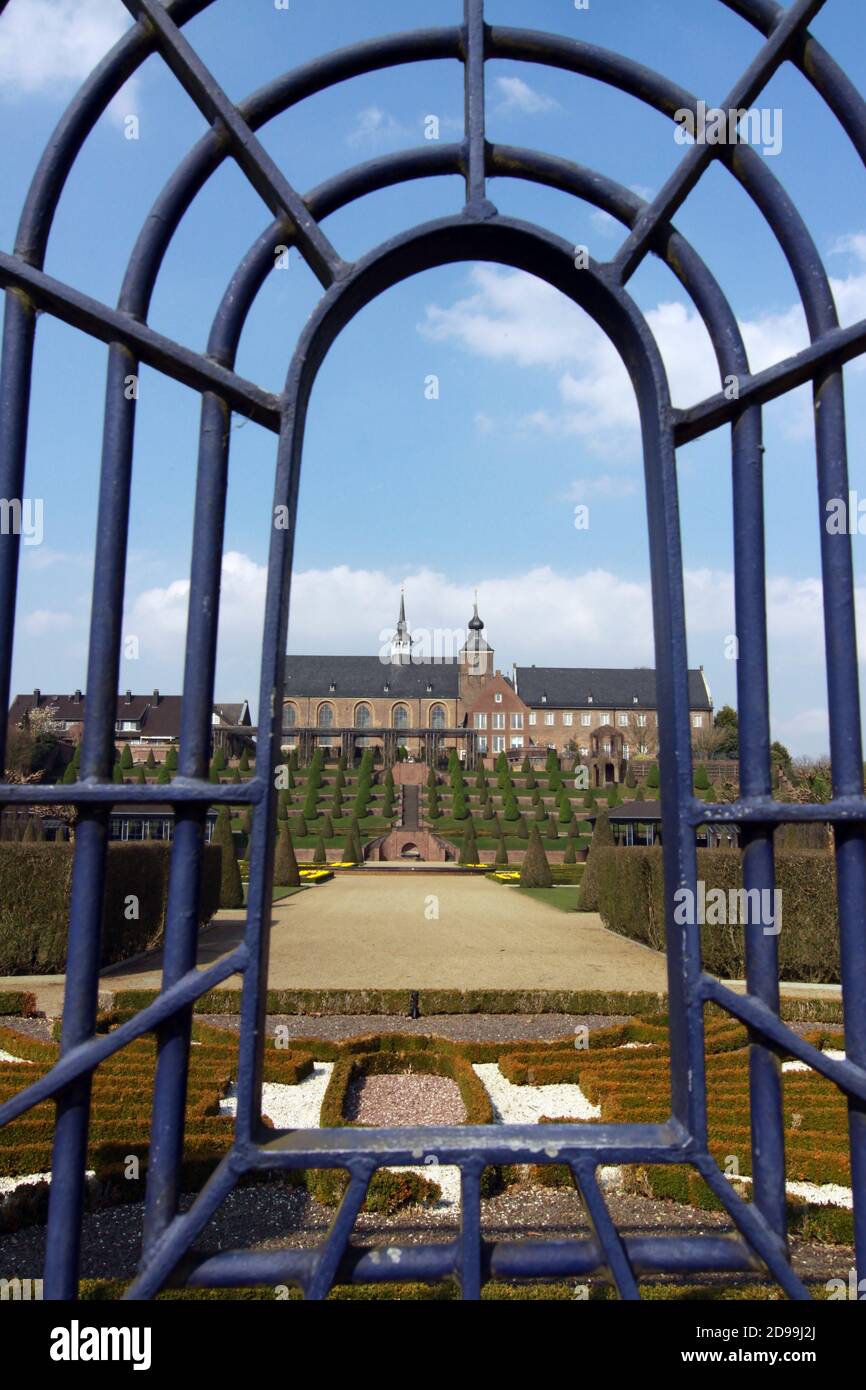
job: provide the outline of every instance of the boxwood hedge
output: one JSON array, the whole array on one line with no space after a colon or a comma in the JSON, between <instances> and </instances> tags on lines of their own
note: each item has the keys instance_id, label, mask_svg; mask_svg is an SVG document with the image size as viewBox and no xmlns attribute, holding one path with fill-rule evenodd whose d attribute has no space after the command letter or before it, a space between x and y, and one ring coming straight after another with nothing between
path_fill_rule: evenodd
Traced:
<instances>
[{"instance_id":1,"label":"boxwood hedge","mask_svg":"<svg viewBox=\"0 0 866 1390\"><path fill-rule=\"evenodd\" d=\"M69 843L1 842L0 847L0 975L60 974L65 969L68 921L74 847ZM161 843L140 842L108 845L101 961L103 967L160 945L164 929L171 847ZM219 905L221 857L218 847L205 847L199 909L199 924L205 925Z\"/></svg>"},{"instance_id":2,"label":"boxwood hedge","mask_svg":"<svg viewBox=\"0 0 866 1390\"><path fill-rule=\"evenodd\" d=\"M781 980L831 984L839 981L839 949L834 858L831 853L817 850L776 851L776 884L782 895L781 929L778 938ZM597 863L599 908L605 927L659 950L665 949L662 852L660 848L597 848ZM723 978L743 979L745 974L745 927L729 922L725 925L700 925L703 962L708 971ZM742 858L737 850L699 850L697 854L698 878L704 882L707 894L714 889L730 890L742 888Z\"/></svg>"}]
</instances>

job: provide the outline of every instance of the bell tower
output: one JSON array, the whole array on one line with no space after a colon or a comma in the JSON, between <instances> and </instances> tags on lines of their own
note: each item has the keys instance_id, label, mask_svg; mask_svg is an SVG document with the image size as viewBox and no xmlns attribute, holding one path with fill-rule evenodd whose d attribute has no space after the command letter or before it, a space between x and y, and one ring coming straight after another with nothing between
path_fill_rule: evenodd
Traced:
<instances>
[{"instance_id":1,"label":"bell tower","mask_svg":"<svg viewBox=\"0 0 866 1390\"><path fill-rule=\"evenodd\" d=\"M460 697L465 705L474 702L483 687L493 673L493 662L494 652L483 636L484 624L478 613L477 594L476 590L473 614L468 623L467 637L458 655L458 662Z\"/></svg>"}]
</instances>

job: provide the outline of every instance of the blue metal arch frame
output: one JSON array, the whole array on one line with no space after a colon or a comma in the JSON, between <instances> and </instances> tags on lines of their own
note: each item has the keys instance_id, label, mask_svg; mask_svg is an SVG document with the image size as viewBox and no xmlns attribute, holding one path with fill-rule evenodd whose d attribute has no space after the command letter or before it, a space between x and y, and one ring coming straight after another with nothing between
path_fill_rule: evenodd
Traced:
<instances>
[{"instance_id":1,"label":"blue metal arch frame","mask_svg":"<svg viewBox=\"0 0 866 1390\"><path fill-rule=\"evenodd\" d=\"M295 1280L310 1297L323 1297L337 1275L360 1280L393 1279L396 1266L346 1244L375 1167L411 1161L426 1149L461 1166L464 1212L459 1242L403 1251L400 1278L459 1276L465 1297L477 1296L482 1278L607 1271L623 1297L636 1297L638 1275L654 1270L769 1269L793 1298L807 1295L786 1259L780 1048L806 1061L848 1095L858 1263L866 1269L866 857L850 544L821 530L834 800L820 808L780 806L771 795L764 586L761 403L811 379L815 393L819 502L847 493L841 366L866 348L866 322L840 330L826 273L802 219L757 154L745 146L692 146L656 199L647 205L600 174L551 156L489 144L484 135L484 65L491 57L540 62L612 84L668 115L695 104L694 96L631 60L558 36L484 25L483 0L465 0L464 24L356 44L278 79L237 107L229 101L183 36L181 27L214 0L124 0L137 23L92 74L60 123L33 180L12 256L0 254L0 281L7 290L0 400L0 492L22 496L36 312L45 309L109 344L103 454L86 722L80 781L70 788L7 788L6 801L66 800L79 805L62 1056L49 1075L0 1108L2 1123L50 1096L58 1100L45 1293L71 1297L76 1285L91 1076L98 1063L144 1031L157 1031L158 1053L141 1273L129 1296L151 1296L171 1277L212 1285ZM334 336L363 305L406 274L465 258L501 260L538 274L585 307L616 342L635 384L643 429L661 718L668 921L675 888L695 884L694 826L711 819L741 823L746 887L772 886L774 825L819 816L835 822L847 1059L830 1061L780 1023L775 938L747 938L747 995L735 996L702 972L697 929L668 927L673 1112L667 1125L261 1134L259 1111L274 804L271 770L277 753L293 532L271 532L256 777L243 788L214 789L206 780L231 412L240 411L280 434L274 501L295 515L304 414L315 371ZM94 1037L107 811L113 801L153 799L148 787L116 788L110 781L135 415L121 385L143 360L201 392L202 406L179 775L169 791L178 816L169 895L163 989L158 1001L107 1037ZM98 117L125 79L157 50L212 124L161 194L134 248L116 311L89 299L41 271L51 224L69 169ZM692 796L674 447L729 421L732 433L738 676L743 771L741 800L730 807L709 807ZM372 161L300 198L255 138L254 130L294 102L362 73L431 57L459 60L465 72L466 130L463 142ZM766 217L794 274L806 311L812 346L789 361L753 376L735 318L712 275L670 221L713 157L721 159ZM193 198L225 157L234 157L276 217L238 267L218 311L205 354L194 353L147 328L149 302L168 244ZM196 996L239 969L244 976L238 1115L233 1149L186 1215L177 1214L191 1009ZM192 1242L243 1172L306 1166L347 1166L352 1181L323 1249L196 1258ZM705 1176L745 1238L622 1239L614 1228L594 1178L598 1162L691 1162ZM722 375L740 377L740 400L714 396L687 410L672 411L655 344L624 286L650 250L679 276L707 327ZM479 1235L479 1182L486 1162L569 1162L594 1229L590 1240L486 1244ZM255 808L248 928L243 943L224 963L196 973L194 927L205 809L213 800L249 801ZM702 1007L710 999L750 1026L754 1203L738 1200L706 1150ZM279 242L295 243L326 289L279 398L235 375L238 338ZM798 0L786 10L769 0L722 0L767 39L723 105L748 107L783 61L795 62L832 110L862 158L866 155L866 106L847 78L806 29L825 0ZM467 197L462 216L408 232L351 267L343 262L320 227L321 218L353 199L394 183L445 173L463 174ZM567 246L546 232L499 216L487 196L487 179L501 175L549 183L604 208L630 229L613 261L576 272ZM0 691L8 703L18 552L17 537L0 537Z\"/></svg>"}]
</instances>

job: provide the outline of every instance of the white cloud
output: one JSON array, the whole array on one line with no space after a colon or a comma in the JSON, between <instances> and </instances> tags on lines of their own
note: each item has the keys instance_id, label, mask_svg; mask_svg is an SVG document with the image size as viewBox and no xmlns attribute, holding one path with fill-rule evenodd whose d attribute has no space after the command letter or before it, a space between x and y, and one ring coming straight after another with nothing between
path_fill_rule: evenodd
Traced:
<instances>
[{"instance_id":1,"label":"white cloud","mask_svg":"<svg viewBox=\"0 0 866 1390\"><path fill-rule=\"evenodd\" d=\"M470 293L448 306L429 304L418 332L433 341L454 343L473 355L520 366L547 369L554 377L560 405L556 409L542 408L521 419L522 427L560 436L581 436L594 452L620 452L639 425L636 404L626 370L610 341L586 314L549 285L521 271L480 264L469 272ZM703 322L694 310L682 301L665 301L645 313L658 344L668 376L674 405L687 406L720 390L718 366ZM805 317L799 304L754 316L740 323L753 371L759 371L803 349L808 341ZM831 280L843 325L866 317L866 270ZM812 428L809 389L803 388L792 395L783 428L796 438Z\"/></svg>"},{"instance_id":2,"label":"white cloud","mask_svg":"<svg viewBox=\"0 0 866 1390\"><path fill-rule=\"evenodd\" d=\"M76 615L66 611L45 609L35 609L25 615L21 621L21 626L28 635L35 636L43 636L55 632L63 632L76 622Z\"/></svg>"},{"instance_id":3,"label":"white cloud","mask_svg":"<svg viewBox=\"0 0 866 1390\"><path fill-rule=\"evenodd\" d=\"M575 502L584 502L593 498L608 499L620 499L637 493L637 484L633 479L604 474L591 478L574 480L566 493L566 499Z\"/></svg>"},{"instance_id":4,"label":"white cloud","mask_svg":"<svg viewBox=\"0 0 866 1390\"><path fill-rule=\"evenodd\" d=\"M502 97L497 108L503 112L517 112L528 115L535 115L558 108L559 104L556 100L537 91L519 77L507 77L501 76L496 78L495 85Z\"/></svg>"},{"instance_id":5,"label":"white cloud","mask_svg":"<svg viewBox=\"0 0 866 1390\"><path fill-rule=\"evenodd\" d=\"M655 662L649 580L631 579L597 567L568 575L540 565L520 573L479 578L479 607L500 668L509 673L513 661L521 665L650 666ZM471 612L472 581L424 568L405 576L341 566L303 571L293 577L288 646L292 652L376 653L384 633L396 622L400 581L405 582L407 611L411 627L432 633L463 628ZM796 752L821 753L827 746L824 700L822 593L820 580L774 576L767 585L773 732ZM240 552L227 552L223 562L217 693L222 698L257 700L266 568ZM142 592L131 606L123 630L140 638L140 660L122 663L121 683L143 689L178 690L181 682L189 587L184 578ZM727 570L691 569L684 575L691 664L704 664L717 704L736 700L734 664L725 658L725 640L734 627L733 577ZM73 642L83 650L84 615L41 610L25 620L24 629L41 653L44 640ZM575 483L576 487L599 485L598 496L615 496L618 479L602 477ZM860 651L866 650L866 587L856 594L861 619ZM38 673L29 684L51 685L43 653L38 662L29 660Z\"/></svg>"},{"instance_id":6,"label":"white cloud","mask_svg":"<svg viewBox=\"0 0 866 1390\"><path fill-rule=\"evenodd\" d=\"M372 105L357 113L354 125L346 138L350 146L372 145L381 145L403 138L407 133L404 127L389 113L380 107Z\"/></svg>"},{"instance_id":7,"label":"white cloud","mask_svg":"<svg viewBox=\"0 0 866 1390\"><path fill-rule=\"evenodd\" d=\"M79 85L129 27L132 20L123 5L114 0L11 0L0 21L0 88L7 97L70 90ZM132 94L132 84L128 83L112 104L113 114L125 114Z\"/></svg>"},{"instance_id":8,"label":"white cloud","mask_svg":"<svg viewBox=\"0 0 866 1390\"><path fill-rule=\"evenodd\" d=\"M860 233L845 234L838 238L831 248L831 254L853 254L861 261L866 262L866 233Z\"/></svg>"}]
</instances>

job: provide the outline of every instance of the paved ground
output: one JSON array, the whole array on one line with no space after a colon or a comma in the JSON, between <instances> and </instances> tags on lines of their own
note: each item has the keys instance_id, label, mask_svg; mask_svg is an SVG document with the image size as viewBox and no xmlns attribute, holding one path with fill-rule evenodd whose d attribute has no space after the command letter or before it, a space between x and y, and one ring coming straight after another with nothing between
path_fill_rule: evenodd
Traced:
<instances>
[{"instance_id":1,"label":"paved ground","mask_svg":"<svg viewBox=\"0 0 866 1390\"><path fill-rule=\"evenodd\" d=\"M274 904L269 977L270 988L430 988L663 990L666 982L663 956L604 930L597 914L566 913L479 877L412 874L398 877L349 875ZM243 915L222 911L201 937L199 966L209 965L233 948L243 932ZM161 957L158 952L103 972L104 989L159 988ZM18 977L11 987L36 990L40 1008L56 1015L62 999L63 977Z\"/></svg>"},{"instance_id":2,"label":"paved ground","mask_svg":"<svg viewBox=\"0 0 866 1390\"><path fill-rule=\"evenodd\" d=\"M605 930L597 914L568 913L479 877L415 874L391 877L358 874L342 877L273 905L269 987L319 989L410 988L666 991L665 960L661 954ZM242 937L244 914L224 910L200 937L199 966L207 966L231 950ZM161 956L157 953L103 971L103 989L160 988ZM0 979L0 988L34 990L40 1009L55 1016L62 1008L63 976ZM784 991L838 998L838 987L792 987ZM226 983L237 988L236 977Z\"/></svg>"}]
</instances>

